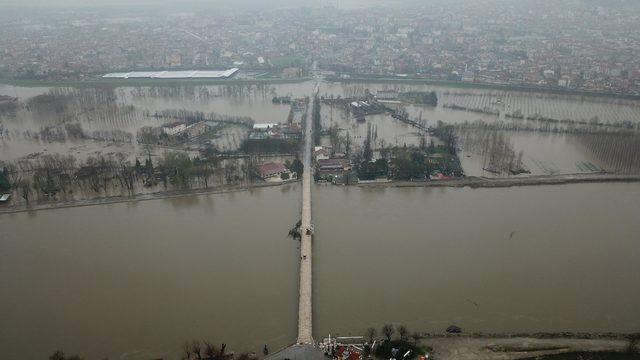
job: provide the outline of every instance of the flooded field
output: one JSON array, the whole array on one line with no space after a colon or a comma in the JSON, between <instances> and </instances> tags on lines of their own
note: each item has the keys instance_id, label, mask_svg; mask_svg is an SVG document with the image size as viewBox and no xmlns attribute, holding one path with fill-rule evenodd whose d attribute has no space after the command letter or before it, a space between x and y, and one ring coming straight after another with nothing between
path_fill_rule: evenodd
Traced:
<instances>
[{"instance_id":1,"label":"flooded field","mask_svg":"<svg viewBox=\"0 0 640 360\"><path fill-rule=\"evenodd\" d=\"M453 323L468 331L498 332L511 331L636 331L640 326L637 305L640 300L640 287L635 279L640 271L637 237L640 189L638 184L588 184L504 189L369 188L317 186L313 187L315 235L314 256L314 302L315 336L361 334L368 327L386 323L405 324L411 331L439 332ZM265 343L273 350L294 341L296 332L298 245L285 234L299 216L300 187L294 185L246 192L14 214L0 216L0 349L7 358L42 359L59 348L91 358L144 359L157 357L178 358L182 341L195 338L227 343L230 350L260 352Z\"/></svg>"},{"instance_id":2,"label":"flooded field","mask_svg":"<svg viewBox=\"0 0 640 360\"><path fill-rule=\"evenodd\" d=\"M315 336L360 334L368 327L390 323L407 325L411 330L437 332L454 323L468 331L498 332L563 331L638 331L640 322L634 307L640 300L640 288L636 285L638 246L639 185L607 183L504 189L372 188L315 186L313 215L316 232L314 271ZM58 348L92 358L145 359L156 357L177 358L183 341L195 338L228 344L231 350L260 352L265 343L273 350L293 342L296 328L298 244L285 235L299 217L300 188L295 184L255 191L0 215L0 350L9 358L43 359ZM228 121L208 142L220 151L235 151L248 135L248 119L258 123L286 123L291 106L272 103L273 96L303 97L312 94L312 82L258 86L128 87L83 90L0 86L0 93L20 98L21 105L16 113L1 115L0 161L36 159L45 154L73 155L77 161L122 153L125 160L153 158L154 163L166 151L182 151L195 158L200 148L140 145L137 138L142 127L157 127L172 121L171 114L192 111ZM624 164L608 161L618 155L589 135L549 129L539 131L504 129L520 122L505 116L505 109L520 109L522 114L608 123L628 121L636 128L640 118L637 101L421 86L323 83L320 94L346 97L383 89L437 90L439 106L397 105L428 125L482 123L484 127L467 128L467 134L480 134L479 128L499 134L501 145L519 157L531 176L625 170ZM322 106L320 119L324 129L336 128L351 139L354 150L362 146L368 132L374 133L374 148L417 145L423 141L437 140L386 114L367 116L363 123L337 107ZM191 185L197 187L231 184L246 184L249 165L245 159L223 160ZM470 140L460 144L460 159L467 175L500 176L486 171L486 155ZM65 197L119 195L124 188L91 183ZM29 100L41 94L75 95L61 106L39 108ZM452 109L451 105L501 111L499 115ZM633 143L620 143L614 134L606 140L628 152ZM292 156L256 157L259 162L293 160ZM145 188L144 192L167 190L160 180ZM527 123L541 124L540 120L523 120Z\"/></svg>"},{"instance_id":3,"label":"flooded field","mask_svg":"<svg viewBox=\"0 0 640 360\"><path fill-rule=\"evenodd\" d=\"M0 154L5 162L31 156L54 153L74 155L81 159L91 155L107 155L117 152L124 152L129 159L146 157L147 149L138 144L136 137L142 127L157 127L177 120L153 116L164 111L187 111L250 119L255 122L285 123L289 112L289 106L272 104L271 100L276 88L251 86L239 87L218 86L204 87L135 87L80 89L25 88L2 85L0 89L0 94L18 97L26 106L19 108L16 114L0 116L0 128L2 132ZM216 138L211 139L211 144L220 151L236 151L249 134L243 127L231 124L222 129ZM63 104L65 109L46 107L40 111L29 102L36 96L51 93L57 96L86 96L89 100ZM65 125L78 124L84 134L83 139L71 139ZM291 85L288 91L305 94L306 89L298 89L298 85ZM154 148L155 155L166 150ZM102 96L109 101L101 101Z\"/></svg>"},{"instance_id":4,"label":"flooded field","mask_svg":"<svg viewBox=\"0 0 640 360\"><path fill-rule=\"evenodd\" d=\"M588 173L603 170L609 170L607 164L601 161L588 152L580 143L576 135L567 134L512 132L505 132L506 136L511 142L516 153L523 151L523 165L530 173L524 175L552 175L572 173ZM486 170L486 160L481 154L463 150L460 154L460 159L466 175L493 177L498 176Z\"/></svg>"},{"instance_id":5,"label":"flooded field","mask_svg":"<svg viewBox=\"0 0 640 360\"><path fill-rule=\"evenodd\" d=\"M172 121L168 118L158 118L151 115L165 111L178 111L183 110L246 118L258 123L285 123L289 112L289 106L271 103L274 96L304 97L311 95L312 81L294 84L128 87L87 91L109 92L115 99L112 106L102 108L102 103L81 105L69 116L53 113L39 113L32 108L21 108L15 116L0 116L0 126L3 130L0 151L1 160L9 161L41 154L59 153L77 156L80 160L90 156L125 153L130 160L146 157L151 149L140 146L136 140L137 132L144 126L158 126ZM591 123L596 122L606 127L624 125L637 127L640 122L640 101L631 100L481 89L452 88L440 86L368 83L345 84L335 83L322 83L320 96L360 96L367 90L374 94L381 90L412 91L436 91L439 101L436 107L413 105L389 105L406 110L412 119L420 119L425 125L435 127L440 121L449 124L469 124L481 121L483 125L499 124L500 128L539 128L547 132L558 132L553 127L566 130L566 124L535 120L522 120L506 117L507 114L530 117ZM609 170L616 167L594 158L570 136L538 134L530 131L515 132L507 130L505 135L510 139L516 152L522 150L526 168L533 174L547 174L589 172L594 168ZM374 148L409 145L418 145L424 137L428 143L433 140L416 129L385 114L367 116L365 122L359 122L342 109L325 105L321 109L323 129L335 127L342 137L350 136L354 149L361 148L370 126L375 135ZM240 126L228 125L209 141L212 146L221 151L236 151L248 135L247 129ZM64 131L63 125L70 122L79 124L87 134L99 134L91 139L68 141L43 139ZM469 149L461 148L465 157L462 161L467 175L495 175L484 171L482 156ZM35 96L51 92L51 88L0 86L0 93L17 97L26 102ZM158 156L168 149L152 148L152 156ZM100 139L113 137L114 132L122 139L114 142ZM330 144L329 137L323 137L322 144ZM454 109L450 106L455 106L469 110ZM43 129L53 127L44 134ZM495 115L486 112L500 113Z\"/></svg>"},{"instance_id":6,"label":"flooded field","mask_svg":"<svg viewBox=\"0 0 640 360\"><path fill-rule=\"evenodd\" d=\"M626 121L638 122L640 118L640 101L633 100L597 97L500 90L465 88L458 88L443 86L382 83L348 83L344 84L332 83L322 87L321 94L332 94L346 97L364 94L366 88L373 94L380 90L411 91L436 91L438 98L438 106L434 108L429 107L413 106L408 107L408 111L417 117L421 111L425 119L433 121L432 125L439 120L447 122L461 122L496 118L485 114L463 111L449 111L445 106L455 105L473 110L500 110L503 119L505 113L513 114L518 112L527 117L537 115L560 120L567 119L578 121L588 121L595 118L605 123L614 123Z\"/></svg>"}]
</instances>

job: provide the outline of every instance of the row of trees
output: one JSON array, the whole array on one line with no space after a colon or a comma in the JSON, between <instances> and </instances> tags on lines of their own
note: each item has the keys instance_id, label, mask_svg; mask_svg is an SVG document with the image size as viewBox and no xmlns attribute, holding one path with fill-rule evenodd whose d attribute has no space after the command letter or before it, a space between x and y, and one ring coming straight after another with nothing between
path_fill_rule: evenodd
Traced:
<instances>
[{"instance_id":1,"label":"row of trees","mask_svg":"<svg viewBox=\"0 0 640 360\"><path fill-rule=\"evenodd\" d=\"M103 130L85 131L80 123L66 123L64 124L43 126L37 131L28 129L21 132L15 130L13 134L7 130L5 131L0 131L0 138L8 140L18 138L31 141L56 142L65 142L68 140L93 140L114 142L127 143L131 143L134 137L131 133L121 130Z\"/></svg>"},{"instance_id":2,"label":"row of trees","mask_svg":"<svg viewBox=\"0 0 640 360\"><path fill-rule=\"evenodd\" d=\"M578 142L584 146L593 156L605 164L608 170L621 173L636 174L640 173L640 134L636 133L623 133L611 134L607 133L605 134L584 134L576 135Z\"/></svg>"},{"instance_id":3,"label":"row of trees","mask_svg":"<svg viewBox=\"0 0 640 360\"><path fill-rule=\"evenodd\" d=\"M236 355L232 352L228 352L226 344L221 344L221 346L214 345L213 342L208 341L192 340L183 343L182 348L181 360L256 360L257 356L254 354L243 353ZM63 351L59 350L49 356L49 360L83 360L83 357L76 355L66 355Z\"/></svg>"},{"instance_id":4,"label":"row of trees","mask_svg":"<svg viewBox=\"0 0 640 360\"><path fill-rule=\"evenodd\" d=\"M394 334L398 334L397 338L400 340L407 341L411 338L416 344L421 338L421 335L416 332L410 333L406 326L402 325L394 326L390 324L386 324L380 329L380 334L384 336L387 341L391 341ZM375 341L378 334L377 329L371 327L366 330L366 337L369 343L373 343L374 339Z\"/></svg>"},{"instance_id":5,"label":"row of trees","mask_svg":"<svg viewBox=\"0 0 640 360\"><path fill-rule=\"evenodd\" d=\"M213 343L208 341L193 340L191 341L186 341L182 346L182 353L181 360L246 360L257 359L257 355L253 354L243 353L236 355L233 353L227 353L226 344L221 344L221 346L214 345Z\"/></svg>"},{"instance_id":6,"label":"row of trees","mask_svg":"<svg viewBox=\"0 0 640 360\"><path fill-rule=\"evenodd\" d=\"M626 133L633 132L634 127L622 126L618 126L591 124L580 124L572 122L566 123L556 123L547 121L507 122L502 121L488 122L481 120L477 120L473 122L466 122L456 125L456 128L494 130L532 132L557 133L582 134L620 133Z\"/></svg>"},{"instance_id":7,"label":"row of trees","mask_svg":"<svg viewBox=\"0 0 640 360\"><path fill-rule=\"evenodd\" d=\"M481 155L483 160L483 169L495 173L519 173L524 171L523 158L524 154L522 150L517 153L511 140L505 132L494 130L471 130L467 128L459 128L456 133L462 147L466 150L473 153Z\"/></svg>"},{"instance_id":8,"label":"row of trees","mask_svg":"<svg viewBox=\"0 0 640 360\"><path fill-rule=\"evenodd\" d=\"M343 153L350 157L353 149L353 141L348 130L345 135L340 135L340 130L335 123L327 131L329 136L330 144L334 153L337 152Z\"/></svg>"},{"instance_id":9,"label":"row of trees","mask_svg":"<svg viewBox=\"0 0 640 360\"><path fill-rule=\"evenodd\" d=\"M419 355L424 354L424 350L418 345L422 337L419 333L415 332L410 333L406 326L402 325L394 326L387 324L381 328L380 332L384 337L383 341L378 344L375 348L375 357L384 359L395 358L414 359ZM378 331L374 328L368 328L366 331L366 337L368 342L365 346L364 351L364 356L370 356L372 351L371 344L377 339ZM394 338L394 334L398 335Z\"/></svg>"},{"instance_id":10,"label":"row of trees","mask_svg":"<svg viewBox=\"0 0 640 360\"><path fill-rule=\"evenodd\" d=\"M27 110L46 114L55 114L76 113L88 109L95 109L107 107L116 105L117 97L114 89L110 87L80 88L68 88L56 87L49 90L47 93L38 95L29 99L26 103Z\"/></svg>"},{"instance_id":11,"label":"row of trees","mask_svg":"<svg viewBox=\"0 0 640 360\"><path fill-rule=\"evenodd\" d=\"M157 111L152 114L148 111L143 112L144 116L149 116L157 118L179 120L184 121L187 125L204 121L209 121L227 123L242 125L250 127L254 124L254 120L250 117L234 116L221 114L213 112L206 113L197 111L193 111L185 109L173 109L169 110Z\"/></svg>"},{"instance_id":12,"label":"row of trees","mask_svg":"<svg viewBox=\"0 0 640 360\"><path fill-rule=\"evenodd\" d=\"M143 99L150 98L169 98L182 99L190 101L197 101L206 102L219 97L237 97L260 96L265 97L274 96L275 90L269 84L263 83L252 84L244 83L235 83L223 85L211 85L207 86L203 85L163 86L152 86L136 87L131 90L130 94L135 98L139 98Z\"/></svg>"},{"instance_id":13,"label":"row of trees","mask_svg":"<svg viewBox=\"0 0 640 360\"><path fill-rule=\"evenodd\" d=\"M6 179L11 188L28 204L33 199L49 199L61 196L73 196L80 191L90 194L111 194L115 193L131 195L142 186L153 187L161 184L166 190L170 186L175 189L208 188L212 182L219 184L234 184L244 181L249 181L256 176L257 172L254 158L240 159L227 159L218 157L202 158L191 158L184 152L166 152L154 166L150 155L143 163L136 159L133 165L122 152L112 156L102 155L88 158L82 163L72 155L43 155L31 160L25 159L4 164L0 183L2 187L2 179Z\"/></svg>"}]
</instances>

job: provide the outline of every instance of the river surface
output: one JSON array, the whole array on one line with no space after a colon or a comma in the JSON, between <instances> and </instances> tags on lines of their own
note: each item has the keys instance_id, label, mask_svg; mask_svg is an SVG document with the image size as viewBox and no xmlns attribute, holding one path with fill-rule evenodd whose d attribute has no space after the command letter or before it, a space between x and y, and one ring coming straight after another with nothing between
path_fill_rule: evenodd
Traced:
<instances>
[{"instance_id":1,"label":"river surface","mask_svg":"<svg viewBox=\"0 0 640 360\"><path fill-rule=\"evenodd\" d=\"M639 273L640 184L577 184L503 189L373 188L314 186L314 335L317 341L330 334L362 334L367 327L389 323L406 325L411 331L439 332L453 323L468 331L638 331L640 327L640 282L636 281ZM227 343L230 350L259 352L265 343L273 350L296 340L299 245L285 236L289 228L300 216L300 186L292 185L245 192L0 215L0 351L6 359L43 359L59 348L94 359L121 359L178 358L182 342L194 338Z\"/></svg>"},{"instance_id":2,"label":"river surface","mask_svg":"<svg viewBox=\"0 0 640 360\"><path fill-rule=\"evenodd\" d=\"M258 351L265 342L275 349L295 340L297 319L297 242L285 237L299 211L300 196L298 185L263 190L205 196L197 196L114 205L85 207L0 216L0 350L3 359L45 359L57 349L84 355L89 359L143 359L160 358L177 359L183 342L192 339L206 339L218 345L226 341L231 349Z\"/></svg>"}]
</instances>

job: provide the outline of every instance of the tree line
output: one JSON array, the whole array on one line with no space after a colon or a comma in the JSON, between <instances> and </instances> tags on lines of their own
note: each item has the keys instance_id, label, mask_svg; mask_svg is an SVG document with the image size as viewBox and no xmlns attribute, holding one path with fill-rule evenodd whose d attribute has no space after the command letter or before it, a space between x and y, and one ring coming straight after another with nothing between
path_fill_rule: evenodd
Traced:
<instances>
[{"instance_id":1,"label":"tree line","mask_svg":"<svg viewBox=\"0 0 640 360\"><path fill-rule=\"evenodd\" d=\"M91 156L82 161L71 155L49 154L2 164L1 186L3 177L12 190L28 204L33 200L57 199L61 197L74 196L79 192L96 195L117 193L131 196L142 187L150 188L160 186L166 189L178 189L207 188L213 184L221 185L248 182L257 177L256 160L251 157L244 159L225 158L216 156L204 158L196 157L192 158L183 152L166 152L157 159L155 164L150 155L142 161L136 158L133 163L123 154Z\"/></svg>"},{"instance_id":2,"label":"tree line","mask_svg":"<svg viewBox=\"0 0 640 360\"><path fill-rule=\"evenodd\" d=\"M636 174L640 173L640 134L636 133L606 133L604 134L582 134L576 135L578 142L590 153L597 159L607 165L608 171L631 174Z\"/></svg>"},{"instance_id":3,"label":"tree line","mask_svg":"<svg viewBox=\"0 0 640 360\"><path fill-rule=\"evenodd\" d=\"M524 153L522 150L516 152L512 141L508 135L504 132L493 129L473 129L461 127L456 130L456 135L462 147L468 151L482 156L483 165L483 169L490 172L500 174L516 174L526 172L523 162Z\"/></svg>"},{"instance_id":4,"label":"tree line","mask_svg":"<svg viewBox=\"0 0 640 360\"><path fill-rule=\"evenodd\" d=\"M254 120L250 117L226 115L213 112L206 113L197 111L193 111L185 109L173 109L171 110L167 110L157 111L152 114L148 111L143 111L143 115L157 118L179 120L184 121L187 125L205 121L209 121L236 124L250 127L254 124Z\"/></svg>"}]
</instances>

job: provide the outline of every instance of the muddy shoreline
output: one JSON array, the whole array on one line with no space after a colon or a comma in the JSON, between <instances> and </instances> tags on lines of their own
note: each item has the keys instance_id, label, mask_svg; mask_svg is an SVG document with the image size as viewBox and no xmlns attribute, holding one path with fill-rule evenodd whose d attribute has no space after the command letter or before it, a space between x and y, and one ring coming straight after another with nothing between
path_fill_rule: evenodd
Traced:
<instances>
[{"instance_id":1,"label":"muddy shoreline","mask_svg":"<svg viewBox=\"0 0 640 360\"><path fill-rule=\"evenodd\" d=\"M451 187L490 188L503 188L521 186L558 185L566 184L585 183L626 182L640 182L640 175L630 175L608 174L575 174L534 176L503 178L467 177L462 179L446 180L420 181L399 181L359 183L357 186L364 187Z\"/></svg>"},{"instance_id":2,"label":"muddy shoreline","mask_svg":"<svg viewBox=\"0 0 640 360\"><path fill-rule=\"evenodd\" d=\"M601 352L622 353L628 350L630 334L602 333L535 333L533 334L513 334L435 335L431 337L423 337L422 343L432 348L434 357L443 360L453 359L482 360L528 359L544 356L581 352L596 353Z\"/></svg>"},{"instance_id":3,"label":"muddy shoreline","mask_svg":"<svg viewBox=\"0 0 640 360\"><path fill-rule=\"evenodd\" d=\"M366 188L395 187L401 188L406 187L444 187L461 188L465 187L474 188L506 188L520 186L562 185L566 184L621 182L631 183L640 182L640 175L596 174L568 174L566 175L532 176L517 178L498 178L468 177L462 179L427 181L422 182L402 181L374 182L360 183L354 186ZM230 193L262 188L287 185L293 182L283 183L262 183L243 185L227 186L182 190L173 190L150 193L142 193L126 196L97 197L90 199L63 201L35 204L29 206L19 205L7 205L0 207L0 214L5 214L88 206L135 202L197 195Z\"/></svg>"},{"instance_id":4,"label":"muddy shoreline","mask_svg":"<svg viewBox=\"0 0 640 360\"><path fill-rule=\"evenodd\" d=\"M150 193L141 193L128 196L123 195L121 196L99 197L88 199L64 201L57 201L46 203L34 204L29 206L21 205L0 207L0 214L6 214L47 210L112 204L137 202L162 199L166 199L197 195L218 194L247 191L255 189L278 186L288 185L295 182L286 182L282 183L263 183L244 185L226 186L181 190L173 190Z\"/></svg>"}]
</instances>

